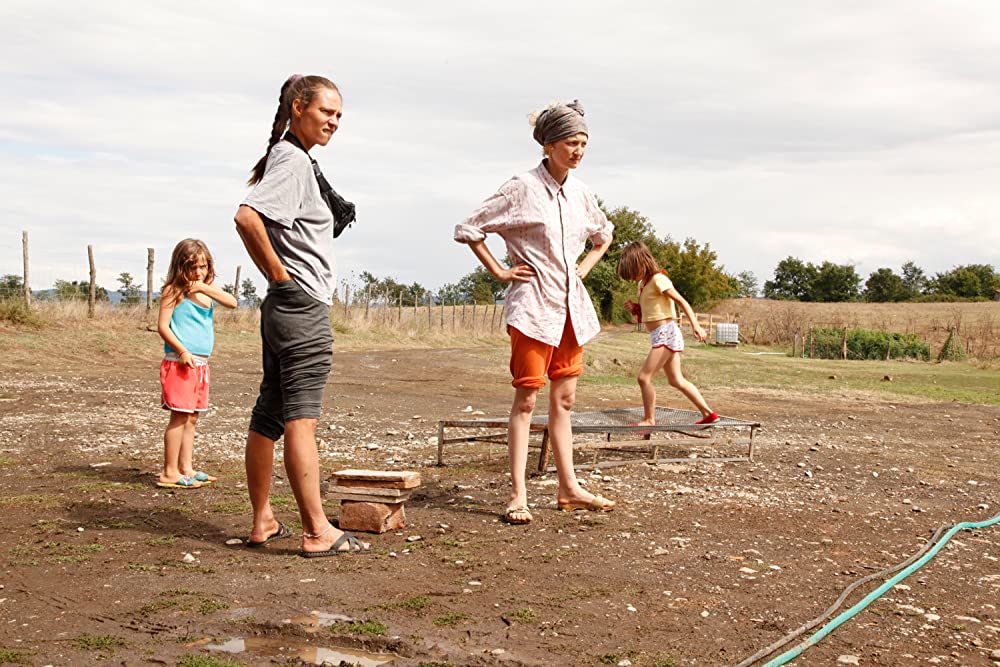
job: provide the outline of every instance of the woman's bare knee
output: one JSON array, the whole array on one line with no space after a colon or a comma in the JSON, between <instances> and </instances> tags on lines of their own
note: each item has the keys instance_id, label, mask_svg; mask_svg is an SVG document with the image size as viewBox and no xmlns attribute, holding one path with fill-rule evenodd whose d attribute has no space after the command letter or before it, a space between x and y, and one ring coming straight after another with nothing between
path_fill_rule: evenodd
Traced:
<instances>
[{"instance_id":1,"label":"woman's bare knee","mask_svg":"<svg viewBox=\"0 0 1000 667\"><path fill-rule=\"evenodd\" d=\"M537 392L516 399L514 403L513 408L514 412L525 414L525 413L529 414L533 413L536 404Z\"/></svg>"}]
</instances>

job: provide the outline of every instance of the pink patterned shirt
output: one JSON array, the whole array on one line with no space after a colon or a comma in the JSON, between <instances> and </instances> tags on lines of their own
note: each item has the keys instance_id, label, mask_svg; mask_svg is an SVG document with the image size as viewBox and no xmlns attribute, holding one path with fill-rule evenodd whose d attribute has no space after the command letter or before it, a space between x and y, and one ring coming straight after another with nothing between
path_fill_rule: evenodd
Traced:
<instances>
[{"instance_id":1,"label":"pink patterned shirt","mask_svg":"<svg viewBox=\"0 0 1000 667\"><path fill-rule=\"evenodd\" d=\"M570 318L578 344L583 345L600 331L600 325L588 292L574 270L588 239L599 246L612 238L613 225L597 205L595 197L583 183L570 175L561 186L551 177L543 161L538 167L514 177L505 183L462 223L455 227L454 239L462 244L485 240L487 232L497 233L505 240L508 254L514 263L526 263L534 269L535 274L529 282L511 282L506 295L506 323L529 337L555 347L559 345L566 320Z\"/></svg>"}]
</instances>

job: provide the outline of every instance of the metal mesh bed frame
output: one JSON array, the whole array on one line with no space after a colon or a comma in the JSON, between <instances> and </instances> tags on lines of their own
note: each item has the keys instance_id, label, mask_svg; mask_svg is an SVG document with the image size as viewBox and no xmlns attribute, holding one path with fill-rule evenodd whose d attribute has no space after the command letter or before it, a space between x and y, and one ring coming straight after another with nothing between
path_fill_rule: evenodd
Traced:
<instances>
[{"instance_id":1,"label":"metal mesh bed frame","mask_svg":"<svg viewBox=\"0 0 1000 667\"><path fill-rule=\"evenodd\" d=\"M701 444L714 444L721 439L731 444L743 444L747 447L745 456L711 457L712 461L752 461L754 453L754 436L761 427L761 423L722 416L720 421L708 426L695 424L702 417L698 411L675 409L657 406L655 414L657 426L635 426L643 417L642 408L626 408L588 412L573 412L571 416L573 434L604 434L606 443L581 443L574 440L574 450L594 449L594 461L590 467L606 467L628 463L633 461L607 461L603 465L596 462L599 451L650 451L651 461L656 463L691 462L690 458L659 459L659 448L666 445ZM485 442L506 445L508 417L455 420L442 420L438 422L438 465L444 465L444 444L463 442ZM537 444L529 442L529 447L541 449L537 469L545 472L549 456L548 415L534 415L530 428L531 433L541 433L541 441ZM502 432L446 437L448 428L485 430L503 428ZM682 439L653 440L652 435L657 433L681 433L691 437ZM612 435L632 436L631 440L613 442Z\"/></svg>"}]
</instances>

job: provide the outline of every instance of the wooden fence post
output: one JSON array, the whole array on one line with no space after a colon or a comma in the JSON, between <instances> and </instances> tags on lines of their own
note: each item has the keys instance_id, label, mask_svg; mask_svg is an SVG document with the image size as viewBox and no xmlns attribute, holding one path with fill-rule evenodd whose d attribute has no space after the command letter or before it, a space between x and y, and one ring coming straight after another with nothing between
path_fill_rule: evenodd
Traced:
<instances>
[{"instance_id":1,"label":"wooden fence post","mask_svg":"<svg viewBox=\"0 0 1000 667\"><path fill-rule=\"evenodd\" d=\"M398 298L398 323L401 324L402 312L402 290L399 291Z\"/></svg>"},{"instance_id":2,"label":"wooden fence post","mask_svg":"<svg viewBox=\"0 0 1000 667\"><path fill-rule=\"evenodd\" d=\"M366 286L365 307L365 313L364 317L366 323L369 318L369 312L371 296L371 285L370 283Z\"/></svg>"},{"instance_id":3,"label":"wooden fence post","mask_svg":"<svg viewBox=\"0 0 1000 667\"><path fill-rule=\"evenodd\" d=\"M147 248L147 294L146 305L147 317L152 313L152 288L153 280L154 258L154 248Z\"/></svg>"},{"instance_id":4,"label":"wooden fence post","mask_svg":"<svg viewBox=\"0 0 1000 667\"><path fill-rule=\"evenodd\" d=\"M239 285L241 270L241 265L237 265L236 269L236 273L234 285L234 295L237 301L237 309L239 305Z\"/></svg>"},{"instance_id":5,"label":"wooden fence post","mask_svg":"<svg viewBox=\"0 0 1000 667\"><path fill-rule=\"evenodd\" d=\"M31 293L29 275L29 260L28 237L28 233L25 229L22 233L23 259L23 292L26 305L31 306Z\"/></svg>"},{"instance_id":6,"label":"wooden fence post","mask_svg":"<svg viewBox=\"0 0 1000 667\"><path fill-rule=\"evenodd\" d=\"M96 271L92 245L88 245L87 248L88 253L89 271L88 311L88 318L93 319L95 314L96 290Z\"/></svg>"},{"instance_id":7,"label":"wooden fence post","mask_svg":"<svg viewBox=\"0 0 1000 667\"><path fill-rule=\"evenodd\" d=\"M432 303L433 299L432 298L432 292L428 291L427 294L428 301L427 302L428 324L429 331L432 327Z\"/></svg>"},{"instance_id":8,"label":"wooden fence post","mask_svg":"<svg viewBox=\"0 0 1000 667\"><path fill-rule=\"evenodd\" d=\"M453 297L452 318L452 332L454 332L456 328L456 314L457 308L456 301Z\"/></svg>"},{"instance_id":9,"label":"wooden fence post","mask_svg":"<svg viewBox=\"0 0 1000 667\"><path fill-rule=\"evenodd\" d=\"M848 357L847 352L847 329L846 324L843 328L841 343L841 360L847 360Z\"/></svg>"},{"instance_id":10,"label":"wooden fence post","mask_svg":"<svg viewBox=\"0 0 1000 667\"><path fill-rule=\"evenodd\" d=\"M345 321L349 321L349 313L350 291L350 286L345 284L345 288L344 309Z\"/></svg>"}]
</instances>

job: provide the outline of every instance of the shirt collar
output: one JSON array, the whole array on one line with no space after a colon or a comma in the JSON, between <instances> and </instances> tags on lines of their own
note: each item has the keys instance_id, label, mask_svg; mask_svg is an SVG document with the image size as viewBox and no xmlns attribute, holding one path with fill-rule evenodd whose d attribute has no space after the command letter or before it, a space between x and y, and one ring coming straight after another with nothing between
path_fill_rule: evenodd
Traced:
<instances>
[{"instance_id":1,"label":"shirt collar","mask_svg":"<svg viewBox=\"0 0 1000 667\"><path fill-rule=\"evenodd\" d=\"M539 178L545 186L551 196L555 197L563 190L565 186L569 184L570 177L567 175L566 183L560 184L554 180L545 165L545 159L543 159L535 170Z\"/></svg>"}]
</instances>

